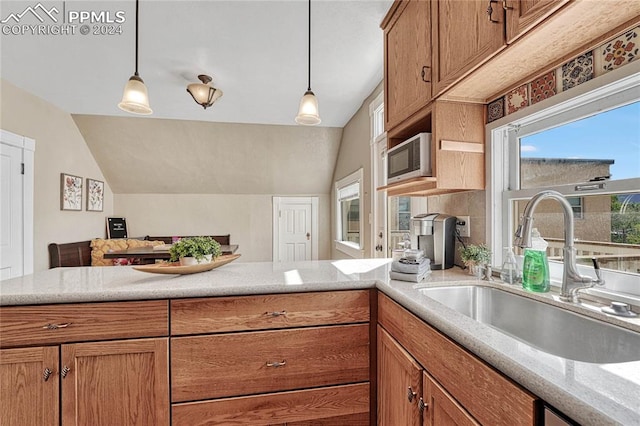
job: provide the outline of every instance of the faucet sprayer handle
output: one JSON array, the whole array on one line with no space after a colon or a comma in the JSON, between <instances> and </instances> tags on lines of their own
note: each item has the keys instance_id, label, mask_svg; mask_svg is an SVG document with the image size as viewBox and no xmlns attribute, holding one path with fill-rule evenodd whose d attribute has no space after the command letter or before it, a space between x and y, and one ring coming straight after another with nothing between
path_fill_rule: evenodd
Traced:
<instances>
[{"instance_id":1,"label":"faucet sprayer handle","mask_svg":"<svg viewBox=\"0 0 640 426\"><path fill-rule=\"evenodd\" d=\"M595 282L596 284L601 286L605 284L605 281L602 279L601 272L598 261L595 257L592 257L592 261L597 279Z\"/></svg>"}]
</instances>

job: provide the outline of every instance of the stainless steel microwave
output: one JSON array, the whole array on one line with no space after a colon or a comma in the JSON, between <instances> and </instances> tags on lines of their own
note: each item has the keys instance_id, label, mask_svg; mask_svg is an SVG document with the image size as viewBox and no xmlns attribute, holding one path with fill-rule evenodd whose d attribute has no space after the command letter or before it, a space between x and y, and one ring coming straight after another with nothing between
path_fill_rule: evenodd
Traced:
<instances>
[{"instance_id":1,"label":"stainless steel microwave","mask_svg":"<svg viewBox=\"0 0 640 426\"><path fill-rule=\"evenodd\" d=\"M420 133L390 149L387 154L387 183L392 183L415 177L428 176L432 176L431 159L431 133Z\"/></svg>"}]
</instances>

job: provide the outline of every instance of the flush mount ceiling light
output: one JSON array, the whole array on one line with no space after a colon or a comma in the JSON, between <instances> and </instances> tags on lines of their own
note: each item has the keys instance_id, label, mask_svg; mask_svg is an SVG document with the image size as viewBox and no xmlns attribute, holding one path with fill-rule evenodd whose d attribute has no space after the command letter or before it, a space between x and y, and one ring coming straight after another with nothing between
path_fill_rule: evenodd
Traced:
<instances>
[{"instance_id":1,"label":"flush mount ceiling light","mask_svg":"<svg viewBox=\"0 0 640 426\"><path fill-rule=\"evenodd\" d=\"M308 87L301 100L298 113L295 119L296 123L304 125L318 125L321 121L319 114L318 103L314 93L311 89L311 0L309 0L308 3Z\"/></svg>"},{"instance_id":2,"label":"flush mount ceiling light","mask_svg":"<svg viewBox=\"0 0 640 426\"><path fill-rule=\"evenodd\" d=\"M138 14L139 2L136 0L135 40L135 71L134 75L130 77L125 87L122 99L118 106L122 110L133 114L148 115L152 114L152 111L149 105L149 101L147 89L143 81L139 76L138 71Z\"/></svg>"},{"instance_id":3,"label":"flush mount ceiling light","mask_svg":"<svg viewBox=\"0 0 640 426\"><path fill-rule=\"evenodd\" d=\"M186 90L193 97L194 101L200 105L205 109L213 105L223 94L221 90L216 88L209 84L213 79L207 75L198 75L198 79L202 82L189 84Z\"/></svg>"}]
</instances>

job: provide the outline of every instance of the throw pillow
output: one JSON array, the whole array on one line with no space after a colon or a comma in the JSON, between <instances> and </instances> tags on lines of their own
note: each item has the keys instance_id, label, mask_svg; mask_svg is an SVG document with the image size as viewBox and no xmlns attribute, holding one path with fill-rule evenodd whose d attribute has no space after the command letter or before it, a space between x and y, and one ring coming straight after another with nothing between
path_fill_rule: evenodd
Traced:
<instances>
[{"instance_id":1,"label":"throw pillow","mask_svg":"<svg viewBox=\"0 0 640 426\"><path fill-rule=\"evenodd\" d=\"M91 242L91 266L113 266L114 264L113 259L104 259L104 254L108 252L127 249L127 241L124 239L93 239Z\"/></svg>"}]
</instances>

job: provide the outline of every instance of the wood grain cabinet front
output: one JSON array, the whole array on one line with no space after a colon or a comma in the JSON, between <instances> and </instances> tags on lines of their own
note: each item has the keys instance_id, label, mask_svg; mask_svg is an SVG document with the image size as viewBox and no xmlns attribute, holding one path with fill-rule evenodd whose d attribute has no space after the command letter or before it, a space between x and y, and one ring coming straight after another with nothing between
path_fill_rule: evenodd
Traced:
<instances>
[{"instance_id":1,"label":"wood grain cabinet front","mask_svg":"<svg viewBox=\"0 0 640 426\"><path fill-rule=\"evenodd\" d=\"M378 322L425 370L432 377L431 394L435 400L435 406L431 414L432 418L442 418L445 424L473 424L473 420L484 425L536 425L538 420L539 399L449 339L380 292L378 303ZM446 418L455 418L455 422L447 423ZM457 413L457 407L461 408L464 413ZM379 382L380 387L385 386Z\"/></svg>"},{"instance_id":2,"label":"wood grain cabinet front","mask_svg":"<svg viewBox=\"0 0 640 426\"><path fill-rule=\"evenodd\" d=\"M168 336L168 300L140 301L23 306L0 307L0 347L4 348L11 347L55 344L84 341L164 336Z\"/></svg>"},{"instance_id":3,"label":"wood grain cabinet front","mask_svg":"<svg viewBox=\"0 0 640 426\"><path fill-rule=\"evenodd\" d=\"M269 295L180 299L171 301L171 334L175 336L180 335L274 329L321 325L369 322L369 290L354 290L352 291L317 292L290 294L275 294Z\"/></svg>"},{"instance_id":4,"label":"wood grain cabinet front","mask_svg":"<svg viewBox=\"0 0 640 426\"><path fill-rule=\"evenodd\" d=\"M173 404L172 426L215 425L229 424L253 426L270 425L303 426L370 426L370 391L368 383L341 385L314 389L266 394L189 403Z\"/></svg>"},{"instance_id":5,"label":"wood grain cabinet front","mask_svg":"<svg viewBox=\"0 0 640 426\"><path fill-rule=\"evenodd\" d=\"M171 346L171 378L172 401L176 402L244 395L369 381L369 324L319 327L299 329L239 333L173 338Z\"/></svg>"}]
</instances>

